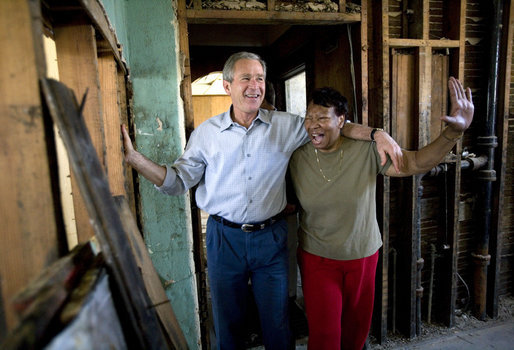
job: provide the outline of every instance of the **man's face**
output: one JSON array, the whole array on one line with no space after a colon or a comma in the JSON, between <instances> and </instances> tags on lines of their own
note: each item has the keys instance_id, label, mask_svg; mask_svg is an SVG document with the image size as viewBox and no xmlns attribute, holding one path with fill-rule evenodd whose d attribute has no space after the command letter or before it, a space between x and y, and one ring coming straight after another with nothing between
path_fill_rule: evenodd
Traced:
<instances>
[{"instance_id":1,"label":"man's face","mask_svg":"<svg viewBox=\"0 0 514 350\"><path fill-rule=\"evenodd\" d=\"M304 125L314 147L320 151L329 152L335 150L337 147L337 141L340 135L340 131L344 124L344 115L340 116L337 116L333 107L326 107L314 104L311 102L308 106L305 119L305 123Z\"/></svg>"},{"instance_id":2,"label":"man's face","mask_svg":"<svg viewBox=\"0 0 514 350\"><path fill-rule=\"evenodd\" d=\"M258 60L242 59L236 62L234 66L234 77L231 83L224 80L223 83L225 90L231 97L234 110L235 113L256 114L264 98L265 90L265 78L263 68Z\"/></svg>"}]
</instances>

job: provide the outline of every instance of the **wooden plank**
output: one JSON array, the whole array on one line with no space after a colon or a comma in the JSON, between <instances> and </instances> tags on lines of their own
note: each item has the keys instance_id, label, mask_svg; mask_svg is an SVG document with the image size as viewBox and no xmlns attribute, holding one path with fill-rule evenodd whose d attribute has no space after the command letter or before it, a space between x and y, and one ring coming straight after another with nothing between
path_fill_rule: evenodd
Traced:
<instances>
[{"instance_id":1,"label":"wooden plank","mask_svg":"<svg viewBox=\"0 0 514 350\"><path fill-rule=\"evenodd\" d=\"M368 5L366 1L362 1L361 6L360 44L361 52L360 51L361 58L361 68L360 72L361 80L362 105L361 112L361 120L360 122L364 125L368 125L369 123L368 115L369 111L368 105L369 101L369 90L368 57Z\"/></svg>"},{"instance_id":2,"label":"wooden plank","mask_svg":"<svg viewBox=\"0 0 514 350\"><path fill-rule=\"evenodd\" d=\"M244 11L222 10L196 10L186 9L187 23L202 24L287 24L310 25L323 25L353 23L361 21L361 13L329 13L301 12L269 11Z\"/></svg>"},{"instance_id":3,"label":"wooden plank","mask_svg":"<svg viewBox=\"0 0 514 350\"><path fill-rule=\"evenodd\" d=\"M346 12L346 0L339 0L339 12L344 13Z\"/></svg>"},{"instance_id":4,"label":"wooden plank","mask_svg":"<svg viewBox=\"0 0 514 350\"><path fill-rule=\"evenodd\" d=\"M65 148L57 129L54 124L54 129L57 160L60 197L67 244L69 250L76 246L78 242L77 231L74 210L72 191L72 186L70 174L71 172ZM58 80L59 78L56 49L54 40L47 36L43 35L46 64L47 68L47 77Z\"/></svg>"},{"instance_id":5,"label":"wooden plank","mask_svg":"<svg viewBox=\"0 0 514 350\"><path fill-rule=\"evenodd\" d=\"M194 128L194 114L192 102L191 73L189 49L188 30L186 15L185 2L179 2L178 12L179 32L179 46L181 55L182 65L181 96L184 104L184 108L186 127L186 138L188 139L190 134Z\"/></svg>"},{"instance_id":6,"label":"wooden plank","mask_svg":"<svg viewBox=\"0 0 514 350\"><path fill-rule=\"evenodd\" d=\"M0 130L0 190L2 197L0 204L0 222L2 223L0 251L0 338L16 325L17 320L10 304L11 298L46 266L56 260L59 255L58 230L62 229L57 223L56 199L52 193L52 181L57 181L50 166L49 154L53 153L46 141L46 132L49 127L42 114L38 77L45 74L44 61L39 63L39 57L45 58L42 51L41 15L38 1L0 0L0 44L4 54L0 55L0 120L3 126Z\"/></svg>"},{"instance_id":7,"label":"wooden plank","mask_svg":"<svg viewBox=\"0 0 514 350\"><path fill-rule=\"evenodd\" d=\"M226 95L203 95L201 96L192 96L192 101L194 112L194 127L196 127L206 120L214 116L224 112L228 110L232 102L230 96Z\"/></svg>"},{"instance_id":8,"label":"wooden plank","mask_svg":"<svg viewBox=\"0 0 514 350\"><path fill-rule=\"evenodd\" d=\"M374 62L372 69L373 75L373 86L370 90L375 92L377 102L370 118L370 125L384 128L384 130L391 134L389 77L390 73L389 63L390 64L388 39L389 35L389 18L387 1L379 2L368 0L366 5L368 16L368 28L373 28L373 35L368 37L367 44L375 49L372 56ZM377 266L374 314L374 322L373 326L374 334L380 344L384 342L387 336L389 284L388 276L389 264L389 238L390 182L390 177L378 177L377 182L377 217L382 237L383 244Z\"/></svg>"},{"instance_id":9,"label":"wooden plank","mask_svg":"<svg viewBox=\"0 0 514 350\"><path fill-rule=\"evenodd\" d=\"M129 120L129 110L127 107L128 102L127 100L127 96L131 96L132 92L131 85L126 83L126 77L124 73L120 70L118 70L118 81L117 85L118 89L118 97L120 113L120 120L122 124L129 126L129 130L134 130ZM134 189L134 170L123 160L123 166L127 196L128 200L132 212L136 217L136 203Z\"/></svg>"},{"instance_id":10,"label":"wooden plank","mask_svg":"<svg viewBox=\"0 0 514 350\"><path fill-rule=\"evenodd\" d=\"M421 23L423 24L422 31L422 37L425 41L429 39L430 27L430 0L422 0L422 18Z\"/></svg>"},{"instance_id":11,"label":"wooden plank","mask_svg":"<svg viewBox=\"0 0 514 350\"><path fill-rule=\"evenodd\" d=\"M419 149L427 145L430 141L430 128L431 116L430 114L431 110L430 106L431 100L431 81L432 49L429 47L421 47L418 51L418 83L417 110L418 120L417 124L418 130L417 145L414 149Z\"/></svg>"},{"instance_id":12,"label":"wooden plank","mask_svg":"<svg viewBox=\"0 0 514 350\"><path fill-rule=\"evenodd\" d=\"M126 195L124 170L123 165L123 160L122 141L120 135L120 127L121 123L118 99L118 89L117 85L118 81L117 66L114 56L110 54L103 54L98 57L98 66L100 85L102 100L103 127L105 140L105 161L110 188L113 195Z\"/></svg>"},{"instance_id":13,"label":"wooden plank","mask_svg":"<svg viewBox=\"0 0 514 350\"><path fill-rule=\"evenodd\" d=\"M448 113L447 107L448 95L449 60L448 56L437 54L432 55L431 87L430 124L429 142L434 141L440 134L444 124L440 119L440 117Z\"/></svg>"},{"instance_id":14,"label":"wooden plank","mask_svg":"<svg viewBox=\"0 0 514 350\"><path fill-rule=\"evenodd\" d=\"M416 147L414 129L416 125L416 121L413 116L415 117L418 98L416 92L416 80L415 57L413 54L408 54L394 50L392 52L392 65L391 88L392 92L391 107L391 115L392 121L391 134L401 147L413 151Z\"/></svg>"},{"instance_id":15,"label":"wooden plank","mask_svg":"<svg viewBox=\"0 0 514 350\"><path fill-rule=\"evenodd\" d=\"M120 318L125 319L130 331L125 334L129 337L128 341L136 348L153 349L165 349L169 348L164 334L162 333L156 313L145 289L141 274L137 265L113 199L111 195L106 177L96 153L84 119L81 114L73 92L62 83L49 79L41 79L41 85L48 109L62 136L68 152L71 164L83 197L102 252L114 282L115 299L119 300L123 305L118 311L124 313Z\"/></svg>"},{"instance_id":16,"label":"wooden plank","mask_svg":"<svg viewBox=\"0 0 514 350\"><path fill-rule=\"evenodd\" d=\"M458 239L459 235L460 199L461 177L461 157L457 155L455 163L455 170L453 173L453 183L449 184L453 191L453 197L449 199L448 205L453 215L446 219L452 224L447 228L451 234L450 237L449 265L451 268L446 270L447 272L446 276L441 277L446 280L447 287L443 306L444 314L443 322L449 327L455 326L455 313L457 297L457 274L458 270L457 263L459 252ZM459 16L454 22L458 22L458 38L459 44L458 53L453 60L456 61L457 67L453 69L453 72L457 71L458 76L461 82L466 86L464 78L466 26L466 0L460 0ZM462 139L456 145L454 149L455 154L460 155L462 152Z\"/></svg>"},{"instance_id":17,"label":"wooden plank","mask_svg":"<svg viewBox=\"0 0 514 350\"><path fill-rule=\"evenodd\" d=\"M194 129L195 124L191 83L191 74L188 33L188 21L187 14L184 1L179 1L177 14L179 29L179 45L182 62L182 68L181 95L184 105L184 110L186 129L186 139L189 139L189 135ZM190 201L192 220L193 242L193 256L195 265L197 285L197 291L199 298L199 304L200 310L204 310L208 308L208 301L206 295L207 288L203 277L205 274L205 266L202 262L203 256L203 244L200 209L196 205L194 192L195 188L190 191ZM202 342L202 347L208 347L210 343L210 335L204 319L200 323L200 330ZM199 317L202 317L202 312Z\"/></svg>"},{"instance_id":18,"label":"wooden plank","mask_svg":"<svg viewBox=\"0 0 514 350\"><path fill-rule=\"evenodd\" d=\"M503 23L508 24L504 27L508 28L507 35L502 38L501 50L500 57L503 57L499 66L499 83L498 124L497 128L498 132L498 150L495 154L495 164L500 167L497 172L497 179L494 189L494 207L492 211L492 228L490 246L491 260L488 277L487 306L487 312L490 317L497 319L498 315L500 288L500 274L502 267L502 253L504 230L503 213L508 211L504 208L505 199L506 177L508 164L509 132L509 115L510 95L513 50L514 40L514 3L511 1L505 5Z\"/></svg>"},{"instance_id":19,"label":"wooden plank","mask_svg":"<svg viewBox=\"0 0 514 350\"><path fill-rule=\"evenodd\" d=\"M21 320L20 324L10 333L2 345L2 349L41 349L62 327L57 317L72 290L79 284L82 277L93 262L95 258L90 245L86 244L77 247L70 253L44 269L40 275L29 283L14 299L14 306Z\"/></svg>"},{"instance_id":20,"label":"wooden plank","mask_svg":"<svg viewBox=\"0 0 514 350\"><path fill-rule=\"evenodd\" d=\"M428 46L436 48L456 48L460 47L460 42L457 40L443 40L445 39L437 40L411 39L389 38L388 40L390 47L398 48L419 47L423 47Z\"/></svg>"},{"instance_id":21,"label":"wooden plank","mask_svg":"<svg viewBox=\"0 0 514 350\"><path fill-rule=\"evenodd\" d=\"M110 23L104 8L99 0L78 0L84 10L95 27L97 33L101 35L109 45L111 52L115 57L120 69L124 71L125 74L127 74L125 63L121 55L121 46L117 40L117 38L113 28Z\"/></svg>"},{"instance_id":22,"label":"wooden plank","mask_svg":"<svg viewBox=\"0 0 514 350\"><path fill-rule=\"evenodd\" d=\"M62 82L66 84L81 97L87 92L87 102L84 107L83 115L101 164L104 166L105 157L103 124L101 112L100 91L98 73L95 32L93 27L85 21L78 21L73 24L56 26L54 28L60 78ZM94 235L94 231L89 222L89 216L74 176L72 173L72 183L77 231L79 242L84 242L88 240Z\"/></svg>"},{"instance_id":23,"label":"wooden plank","mask_svg":"<svg viewBox=\"0 0 514 350\"><path fill-rule=\"evenodd\" d=\"M129 240L132 251L142 275L143 280L150 299L159 317L162 326L172 341L175 348L179 349L183 349L187 348L187 343L179 324L176 318L171 304L166 294L162 284L161 279L155 269L134 217L131 212L126 198L122 196L117 196L114 198L125 231Z\"/></svg>"},{"instance_id":24,"label":"wooden plank","mask_svg":"<svg viewBox=\"0 0 514 350\"><path fill-rule=\"evenodd\" d=\"M92 263L94 259L94 255L90 242L76 246L69 254L61 258L42 270L37 277L24 287L24 289L13 298L13 307L20 318L26 318L33 308L32 305L37 301L41 294L45 293L50 290L63 289L70 291L74 288L82 276Z\"/></svg>"}]
</instances>

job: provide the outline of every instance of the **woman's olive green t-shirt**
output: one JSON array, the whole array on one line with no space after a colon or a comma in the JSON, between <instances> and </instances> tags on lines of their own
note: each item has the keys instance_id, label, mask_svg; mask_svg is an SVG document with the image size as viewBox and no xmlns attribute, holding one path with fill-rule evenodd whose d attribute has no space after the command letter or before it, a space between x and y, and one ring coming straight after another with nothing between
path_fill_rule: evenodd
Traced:
<instances>
[{"instance_id":1,"label":"woman's olive green t-shirt","mask_svg":"<svg viewBox=\"0 0 514 350\"><path fill-rule=\"evenodd\" d=\"M310 253L323 257L340 260L351 260L367 257L375 253L382 245L381 236L376 218L376 207L375 198L377 174L384 174L391 164L390 158L382 168L375 143L344 138L340 148L332 152L318 152L316 157L315 149L310 142L297 149L292 156L290 163L291 178L300 204L300 229L298 235L300 247Z\"/></svg>"}]
</instances>

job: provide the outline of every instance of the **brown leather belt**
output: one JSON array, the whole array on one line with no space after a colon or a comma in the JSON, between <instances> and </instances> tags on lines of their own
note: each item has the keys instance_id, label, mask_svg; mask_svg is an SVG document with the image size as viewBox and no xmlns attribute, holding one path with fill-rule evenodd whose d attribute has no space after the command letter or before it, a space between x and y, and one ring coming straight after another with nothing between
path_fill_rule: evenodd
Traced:
<instances>
[{"instance_id":1,"label":"brown leather belt","mask_svg":"<svg viewBox=\"0 0 514 350\"><path fill-rule=\"evenodd\" d=\"M254 223L245 223L241 224L232 222L221 217L216 215L210 215L214 220L224 225L232 228L236 228L240 229L245 232L253 232L261 230L272 225L279 220L281 220L284 216L283 211L269 219L260 222Z\"/></svg>"}]
</instances>

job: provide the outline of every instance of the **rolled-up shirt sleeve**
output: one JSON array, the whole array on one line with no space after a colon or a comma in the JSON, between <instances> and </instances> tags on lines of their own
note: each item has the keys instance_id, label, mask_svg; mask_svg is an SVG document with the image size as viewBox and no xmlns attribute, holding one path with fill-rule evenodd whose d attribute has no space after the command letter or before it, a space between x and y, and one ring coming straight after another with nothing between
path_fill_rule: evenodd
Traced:
<instances>
[{"instance_id":1,"label":"rolled-up shirt sleeve","mask_svg":"<svg viewBox=\"0 0 514 350\"><path fill-rule=\"evenodd\" d=\"M205 169L205 163L202 156L201 147L198 143L198 139L193 132L189 141L184 154L180 157L171 165L166 165L166 176L162 185L160 186L155 186L156 189L165 194L170 195L181 195L187 192L189 189L198 184L204 175Z\"/></svg>"}]
</instances>

